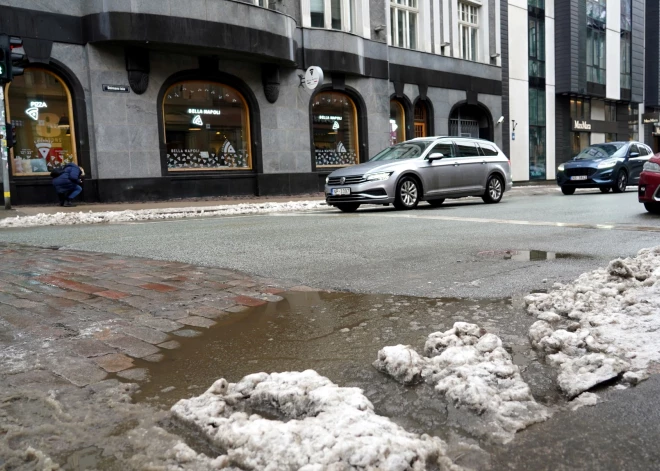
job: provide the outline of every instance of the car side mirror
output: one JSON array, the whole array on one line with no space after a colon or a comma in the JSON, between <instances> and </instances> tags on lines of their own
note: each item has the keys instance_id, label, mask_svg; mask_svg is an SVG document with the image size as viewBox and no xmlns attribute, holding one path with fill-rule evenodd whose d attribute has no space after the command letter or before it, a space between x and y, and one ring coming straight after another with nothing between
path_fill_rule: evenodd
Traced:
<instances>
[{"instance_id":1,"label":"car side mirror","mask_svg":"<svg viewBox=\"0 0 660 471\"><path fill-rule=\"evenodd\" d=\"M630 154L630 158L640 157L640 153L638 152L631 152Z\"/></svg>"},{"instance_id":2,"label":"car side mirror","mask_svg":"<svg viewBox=\"0 0 660 471\"><path fill-rule=\"evenodd\" d=\"M444 154L437 152L435 153L433 153L428 156L428 160L430 161L442 159L444 156Z\"/></svg>"}]
</instances>

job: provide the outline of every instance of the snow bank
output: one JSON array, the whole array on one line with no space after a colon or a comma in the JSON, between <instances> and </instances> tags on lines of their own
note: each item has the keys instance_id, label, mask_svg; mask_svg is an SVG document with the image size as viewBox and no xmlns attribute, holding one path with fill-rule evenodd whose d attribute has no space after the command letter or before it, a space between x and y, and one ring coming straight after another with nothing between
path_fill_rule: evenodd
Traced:
<instances>
[{"instance_id":1,"label":"snow bank","mask_svg":"<svg viewBox=\"0 0 660 471\"><path fill-rule=\"evenodd\" d=\"M299 201L295 202L279 203L274 202L266 203L248 203L244 204L198 207L134 210L97 212L61 212L54 214L40 214L33 216L7 218L0 221L0 228L17 227L28 227L41 226L134 222L156 220L208 217L286 212L318 209L327 205L322 201Z\"/></svg>"},{"instance_id":2,"label":"snow bank","mask_svg":"<svg viewBox=\"0 0 660 471\"><path fill-rule=\"evenodd\" d=\"M221 379L200 396L180 401L171 408L174 416L198 431L214 446L226 451L229 464L247 469L316 471L353 469L394 471L435 469L446 470L460 470L446 455L446 444L437 437L409 433L386 418L375 414L371 403L362 393L360 389L339 387L310 369L304 372L264 373L252 374L233 384Z\"/></svg>"},{"instance_id":3,"label":"snow bank","mask_svg":"<svg viewBox=\"0 0 660 471\"><path fill-rule=\"evenodd\" d=\"M574 397L602 382L621 376L628 383L635 384L647 377L647 370L651 362L660 362L660 288L660 247L641 250L635 258L613 260L607 267L583 274L574 283L566 285L556 284L553 291L547 294L533 294L525 298L528 312L539 319L529 329L529 336L533 346L547 355L547 361L552 365L559 367L558 384L569 397Z\"/></svg>"},{"instance_id":4,"label":"snow bank","mask_svg":"<svg viewBox=\"0 0 660 471\"><path fill-rule=\"evenodd\" d=\"M514 365L508 352L502 348L502 342L496 335L487 333L477 325L457 321L453 328L443 333L439 332L429 335L424 348L424 357L410 347L401 345L386 347L379 351L374 367L404 384L411 384L423 380L434 387L436 391L460 407L464 407L482 416L482 422L489 424L482 431L503 442L511 440L516 432L532 424L546 419L550 416L546 408L536 403L529 388L520 375L518 367Z\"/></svg>"}]
</instances>

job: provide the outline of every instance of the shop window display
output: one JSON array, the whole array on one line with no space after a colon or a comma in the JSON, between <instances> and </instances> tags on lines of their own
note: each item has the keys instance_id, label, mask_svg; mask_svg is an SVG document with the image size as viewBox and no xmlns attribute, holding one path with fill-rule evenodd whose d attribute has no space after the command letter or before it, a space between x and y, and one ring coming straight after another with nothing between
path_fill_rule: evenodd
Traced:
<instances>
[{"instance_id":1,"label":"shop window display","mask_svg":"<svg viewBox=\"0 0 660 471\"><path fill-rule=\"evenodd\" d=\"M12 172L14 176L44 176L54 169L72 162L77 163L74 127L70 92L62 80L54 74L46 70L37 68L27 68L23 76L16 76L7 89L7 118L14 126L17 144L12 150Z\"/></svg>"},{"instance_id":2,"label":"shop window display","mask_svg":"<svg viewBox=\"0 0 660 471\"><path fill-rule=\"evenodd\" d=\"M177 83L168 89L164 97L163 109L167 155L167 164L169 172L188 171L250 170L252 166L250 143L248 106L241 94L232 88L219 83L204 81L187 81Z\"/></svg>"},{"instance_id":3,"label":"shop window display","mask_svg":"<svg viewBox=\"0 0 660 471\"><path fill-rule=\"evenodd\" d=\"M355 104L347 95L337 92L321 92L313 98L312 109L314 152L316 167L337 167L355 164L359 162L357 116Z\"/></svg>"},{"instance_id":4,"label":"shop window display","mask_svg":"<svg viewBox=\"0 0 660 471\"><path fill-rule=\"evenodd\" d=\"M403 105L399 102L395 100L390 100L390 145L394 145L405 141L405 111Z\"/></svg>"}]
</instances>

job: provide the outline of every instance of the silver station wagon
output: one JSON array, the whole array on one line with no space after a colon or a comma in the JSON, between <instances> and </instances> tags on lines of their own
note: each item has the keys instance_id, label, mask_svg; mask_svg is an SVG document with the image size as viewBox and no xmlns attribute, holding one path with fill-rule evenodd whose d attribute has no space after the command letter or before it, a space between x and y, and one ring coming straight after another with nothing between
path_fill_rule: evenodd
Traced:
<instances>
[{"instance_id":1,"label":"silver station wagon","mask_svg":"<svg viewBox=\"0 0 660 471\"><path fill-rule=\"evenodd\" d=\"M505 191L511 190L512 184L509 158L492 142L480 139L451 137L416 138L396 145L384 150L365 163L336 170L327 177L325 189L326 202L345 212L354 212L363 204L392 204L399 209L413 209L423 200L434 206L439 206L448 198L475 196L481 197L486 203L499 203Z\"/></svg>"}]
</instances>

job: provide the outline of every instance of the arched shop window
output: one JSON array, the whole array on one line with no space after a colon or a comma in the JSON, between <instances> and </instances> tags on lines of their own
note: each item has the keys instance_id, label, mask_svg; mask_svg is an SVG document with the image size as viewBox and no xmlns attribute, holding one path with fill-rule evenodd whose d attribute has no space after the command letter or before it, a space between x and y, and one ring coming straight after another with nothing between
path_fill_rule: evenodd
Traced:
<instances>
[{"instance_id":1,"label":"arched shop window","mask_svg":"<svg viewBox=\"0 0 660 471\"><path fill-rule=\"evenodd\" d=\"M405 110L402 104L396 100L390 100L390 146L405 141Z\"/></svg>"},{"instance_id":2,"label":"arched shop window","mask_svg":"<svg viewBox=\"0 0 660 471\"><path fill-rule=\"evenodd\" d=\"M317 168L327 168L351 165L359 163L357 112L356 107L352 99L344 93L334 92L320 92L314 97L312 105L313 134L315 163Z\"/></svg>"},{"instance_id":3,"label":"arched shop window","mask_svg":"<svg viewBox=\"0 0 660 471\"><path fill-rule=\"evenodd\" d=\"M12 150L12 174L17 177L47 175L53 168L60 167L71 162L77 163L71 94L64 82L55 74L44 69L30 67L26 69L24 75L16 77L7 87L7 118L14 126L17 144Z\"/></svg>"},{"instance_id":4,"label":"arched shop window","mask_svg":"<svg viewBox=\"0 0 660 471\"><path fill-rule=\"evenodd\" d=\"M168 172L199 171L246 170L252 169L252 157L250 143L249 111L246 101L238 91L223 84L206 81L184 81L171 86L164 95L163 109Z\"/></svg>"}]
</instances>

